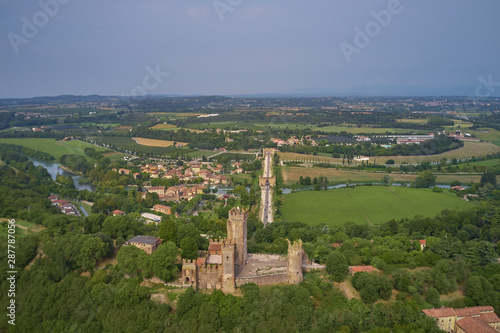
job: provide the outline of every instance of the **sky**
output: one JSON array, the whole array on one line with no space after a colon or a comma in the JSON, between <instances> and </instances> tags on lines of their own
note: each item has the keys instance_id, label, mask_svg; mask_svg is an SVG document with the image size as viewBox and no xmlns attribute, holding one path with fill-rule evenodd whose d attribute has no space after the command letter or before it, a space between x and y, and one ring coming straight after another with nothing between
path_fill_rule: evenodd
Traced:
<instances>
[{"instance_id":1,"label":"sky","mask_svg":"<svg viewBox=\"0 0 500 333\"><path fill-rule=\"evenodd\" d=\"M187 95L294 94L340 95L345 94L374 95L437 95L500 96L500 1L495 0L265 0L40 0L0 0L0 98L12 98L66 95L133 95L154 94Z\"/></svg>"}]
</instances>

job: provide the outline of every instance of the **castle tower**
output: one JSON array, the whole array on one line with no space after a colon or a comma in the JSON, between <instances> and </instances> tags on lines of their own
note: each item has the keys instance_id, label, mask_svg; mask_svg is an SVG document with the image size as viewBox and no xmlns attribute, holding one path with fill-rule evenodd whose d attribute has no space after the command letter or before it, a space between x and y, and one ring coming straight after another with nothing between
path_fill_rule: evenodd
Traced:
<instances>
[{"instance_id":1,"label":"castle tower","mask_svg":"<svg viewBox=\"0 0 500 333\"><path fill-rule=\"evenodd\" d=\"M234 261L236 265L242 266L246 264L247 258L247 220L249 215L248 210L241 209L239 208L234 208L229 211L229 217L227 223L227 239L229 243L234 244L235 248L235 257Z\"/></svg>"},{"instance_id":2,"label":"castle tower","mask_svg":"<svg viewBox=\"0 0 500 333\"><path fill-rule=\"evenodd\" d=\"M197 269L196 260L182 260L182 278L183 284L188 284L194 288L196 291L197 287Z\"/></svg>"},{"instance_id":3,"label":"castle tower","mask_svg":"<svg viewBox=\"0 0 500 333\"><path fill-rule=\"evenodd\" d=\"M221 247L222 261L222 290L226 292L235 292L235 281L234 279L235 275L234 271L235 257L235 246L229 242L225 242Z\"/></svg>"},{"instance_id":4,"label":"castle tower","mask_svg":"<svg viewBox=\"0 0 500 333\"><path fill-rule=\"evenodd\" d=\"M298 240L292 244L288 239L288 244L287 269L288 283L293 284L297 284L303 281L302 264L303 253L302 246L302 240Z\"/></svg>"}]
</instances>

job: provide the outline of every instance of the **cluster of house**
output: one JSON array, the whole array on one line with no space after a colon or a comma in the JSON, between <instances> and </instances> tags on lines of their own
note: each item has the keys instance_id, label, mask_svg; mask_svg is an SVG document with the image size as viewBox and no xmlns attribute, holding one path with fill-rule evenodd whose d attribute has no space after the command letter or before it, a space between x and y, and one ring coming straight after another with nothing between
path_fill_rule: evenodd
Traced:
<instances>
[{"instance_id":1,"label":"cluster of house","mask_svg":"<svg viewBox=\"0 0 500 333\"><path fill-rule=\"evenodd\" d=\"M150 178L155 178L172 179L177 178L181 181L188 182L193 182L200 178L203 180L203 184L208 185L212 184L217 185L230 185L230 177L222 175L223 170L223 166L219 164L214 166L211 162L198 162L196 163L189 163L187 168L182 166L178 167L173 167L161 164L156 165L150 164L141 167L141 172L150 174ZM118 172L128 174L124 169L119 169ZM135 173L133 177L137 177Z\"/></svg>"},{"instance_id":2,"label":"cluster of house","mask_svg":"<svg viewBox=\"0 0 500 333\"><path fill-rule=\"evenodd\" d=\"M58 207L62 213L69 215L77 216L81 216L77 208L67 200L63 200L59 199L58 195L52 195L54 196L50 196L46 199L48 199L51 201L52 205Z\"/></svg>"},{"instance_id":3,"label":"cluster of house","mask_svg":"<svg viewBox=\"0 0 500 333\"><path fill-rule=\"evenodd\" d=\"M271 138L271 142L275 143L279 148L279 146L288 145L303 145L303 140L309 141L312 146L317 146L317 142L313 139L312 139L310 135L306 135L301 139L297 139L294 135L290 138L285 140L278 138Z\"/></svg>"},{"instance_id":4,"label":"cluster of house","mask_svg":"<svg viewBox=\"0 0 500 333\"><path fill-rule=\"evenodd\" d=\"M495 333L500 332L500 318L495 314L493 306L477 306L475 307L456 309L445 307L437 309L425 309L421 311L429 317L434 318L439 328L443 331L457 333Z\"/></svg>"},{"instance_id":5,"label":"cluster of house","mask_svg":"<svg viewBox=\"0 0 500 333\"><path fill-rule=\"evenodd\" d=\"M161 201L170 201L179 202L183 200L189 201L199 194L203 194L203 191L206 186L204 185L197 185L189 186L180 185L176 186L172 186L167 188L164 186L147 186L143 188L146 191L142 193L144 199L148 193L156 193Z\"/></svg>"},{"instance_id":6,"label":"cluster of house","mask_svg":"<svg viewBox=\"0 0 500 333\"><path fill-rule=\"evenodd\" d=\"M473 142L480 142L481 140L477 138L473 138L470 133L465 133L459 130L458 130L454 133L449 133L448 136L459 140Z\"/></svg>"}]
</instances>

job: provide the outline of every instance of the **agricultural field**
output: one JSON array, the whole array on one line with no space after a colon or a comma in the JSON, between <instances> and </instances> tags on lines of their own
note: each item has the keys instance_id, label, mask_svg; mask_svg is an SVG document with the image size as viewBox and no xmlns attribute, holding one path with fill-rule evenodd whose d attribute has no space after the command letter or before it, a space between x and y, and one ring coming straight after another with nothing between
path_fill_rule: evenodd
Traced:
<instances>
[{"instance_id":1,"label":"agricultural field","mask_svg":"<svg viewBox=\"0 0 500 333\"><path fill-rule=\"evenodd\" d=\"M190 153L186 154L187 156L198 159L204 157L202 156L208 157L213 155L217 153L217 151L209 150L197 150Z\"/></svg>"},{"instance_id":2,"label":"agricultural field","mask_svg":"<svg viewBox=\"0 0 500 333\"><path fill-rule=\"evenodd\" d=\"M124 157L129 155L124 153L118 152L111 152L107 153L104 153L102 154L103 156L112 160L122 159Z\"/></svg>"},{"instance_id":3,"label":"agricultural field","mask_svg":"<svg viewBox=\"0 0 500 333\"><path fill-rule=\"evenodd\" d=\"M174 130L179 128L175 125L169 124L156 124L156 125L150 128L150 129L157 130Z\"/></svg>"},{"instance_id":4,"label":"agricultural field","mask_svg":"<svg viewBox=\"0 0 500 333\"><path fill-rule=\"evenodd\" d=\"M432 192L432 189L418 189L398 187L371 186L337 189L325 191L308 191L286 194L282 211L283 219L291 222L298 221L310 224L325 224L331 226L337 226L347 222L378 224L392 219L409 218L419 215L426 217L434 216L445 209L459 208L465 210L472 207L473 203L464 201L455 195L445 190L441 193Z\"/></svg>"},{"instance_id":5,"label":"agricultural field","mask_svg":"<svg viewBox=\"0 0 500 333\"><path fill-rule=\"evenodd\" d=\"M160 140L144 138L132 138L137 144L142 145L156 147L168 147L173 146L175 142L173 141L164 140ZM188 144L184 142L176 142L185 146Z\"/></svg>"},{"instance_id":6,"label":"agricultural field","mask_svg":"<svg viewBox=\"0 0 500 333\"><path fill-rule=\"evenodd\" d=\"M492 128L482 128L475 131L472 133L478 138L482 140L489 141L494 144L498 146L500 146L500 131L497 130ZM483 131L488 131L486 132Z\"/></svg>"},{"instance_id":7,"label":"agricultural field","mask_svg":"<svg viewBox=\"0 0 500 333\"><path fill-rule=\"evenodd\" d=\"M158 124L149 128L153 130L173 131L177 131L181 129L196 133L204 133L204 131L196 129L185 128L177 127L176 125L168 124Z\"/></svg>"},{"instance_id":8,"label":"agricultural field","mask_svg":"<svg viewBox=\"0 0 500 333\"><path fill-rule=\"evenodd\" d=\"M184 128L187 130L190 129L196 129L200 130L207 129L229 129L233 130L246 129L262 129L250 123L244 123L227 121L221 122L213 122L209 120L216 120L217 116L212 118L207 118L207 122L187 124Z\"/></svg>"},{"instance_id":9,"label":"agricultural field","mask_svg":"<svg viewBox=\"0 0 500 333\"><path fill-rule=\"evenodd\" d=\"M133 152L150 154L169 155L174 153L178 153L180 155L186 155L190 153L194 152L194 150L186 149L177 149L172 146L166 147L161 147L141 145L134 140L130 138L124 137L89 137L88 139L96 140L97 142Z\"/></svg>"},{"instance_id":10,"label":"agricultural field","mask_svg":"<svg viewBox=\"0 0 500 333\"><path fill-rule=\"evenodd\" d=\"M358 182L377 183L381 182L385 172L373 172L352 170L329 168L315 168L293 167L287 166L282 168L282 172L285 185L292 185L298 182L300 177L305 177L318 178L321 176L327 177L330 182L336 184L350 182ZM436 181L440 184L448 184L457 180L463 183L478 182L480 181L480 174L436 174L437 178ZM408 183L413 181L417 178L418 174L392 173L389 175L393 178L394 182L401 182Z\"/></svg>"},{"instance_id":11,"label":"agricultural field","mask_svg":"<svg viewBox=\"0 0 500 333\"><path fill-rule=\"evenodd\" d=\"M464 142L464 146L460 148L439 154L431 155L407 156L378 156L370 157L370 164L375 161L379 164L384 164L387 160L391 159L395 161L395 164L418 164L427 161L431 162L435 161L439 161L445 158L449 160L456 159L484 156L500 152L500 147L492 143L482 142ZM294 153L279 153L280 159L283 161L301 161L311 163L333 163L342 164L342 158L334 158L330 157L309 155ZM361 163L357 162L356 161L354 165Z\"/></svg>"},{"instance_id":12,"label":"agricultural field","mask_svg":"<svg viewBox=\"0 0 500 333\"><path fill-rule=\"evenodd\" d=\"M56 141L55 139L47 138L10 138L6 139L0 139L0 143L6 143L20 145L44 152L48 153L54 156L58 161L62 155L69 154L74 154L78 155L85 156L90 160L90 157L86 156L83 150L88 147L94 148L98 152L103 152L107 151L106 149L84 142L76 140L66 141Z\"/></svg>"},{"instance_id":13,"label":"agricultural field","mask_svg":"<svg viewBox=\"0 0 500 333\"><path fill-rule=\"evenodd\" d=\"M480 161L465 163L466 164L461 164L461 166L479 166L492 167L496 167L500 166L500 160L498 159L490 159L488 160Z\"/></svg>"},{"instance_id":14,"label":"agricultural field","mask_svg":"<svg viewBox=\"0 0 500 333\"><path fill-rule=\"evenodd\" d=\"M403 119L398 119L397 122L400 123L405 123L422 124L427 124L428 120L427 118L405 118Z\"/></svg>"},{"instance_id":15,"label":"agricultural field","mask_svg":"<svg viewBox=\"0 0 500 333\"><path fill-rule=\"evenodd\" d=\"M417 134L421 133L424 134L427 132L423 130L413 129L398 128L376 127L358 127L357 125L353 125L349 127L347 126L332 125L324 127L313 126L310 128L314 131L332 132L331 133L335 132L339 133L343 131L348 133L355 134L385 134L388 132L395 134L395 133L404 134L413 133Z\"/></svg>"}]
</instances>

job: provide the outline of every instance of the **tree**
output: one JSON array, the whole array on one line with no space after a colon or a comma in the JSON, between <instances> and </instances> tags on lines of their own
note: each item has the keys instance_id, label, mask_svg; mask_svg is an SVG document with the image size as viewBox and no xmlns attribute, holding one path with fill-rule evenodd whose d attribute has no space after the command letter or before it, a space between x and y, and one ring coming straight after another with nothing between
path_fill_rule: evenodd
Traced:
<instances>
[{"instance_id":1,"label":"tree","mask_svg":"<svg viewBox=\"0 0 500 333\"><path fill-rule=\"evenodd\" d=\"M182 250L182 258L185 259L189 259L193 260L197 258L197 254L198 248L196 239L195 239L191 237L187 237L182 239L180 246Z\"/></svg>"},{"instance_id":2,"label":"tree","mask_svg":"<svg viewBox=\"0 0 500 333\"><path fill-rule=\"evenodd\" d=\"M100 237L92 236L83 242L78 259L78 264L84 267L89 271L92 271L95 266L97 261L103 258L108 250L108 246Z\"/></svg>"},{"instance_id":3,"label":"tree","mask_svg":"<svg viewBox=\"0 0 500 333\"><path fill-rule=\"evenodd\" d=\"M383 183L387 186L391 186L393 182L393 178L391 177L387 174L385 174L382 180Z\"/></svg>"},{"instance_id":4,"label":"tree","mask_svg":"<svg viewBox=\"0 0 500 333\"><path fill-rule=\"evenodd\" d=\"M427 291L425 295L425 297L426 301L435 307L439 307L440 305L440 296L438 290L432 287L430 287Z\"/></svg>"},{"instance_id":5,"label":"tree","mask_svg":"<svg viewBox=\"0 0 500 333\"><path fill-rule=\"evenodd\" d=\"M492 284L484 277L475 275L467 279L465 284L466 294L469 297L474 301L476 305L490 305L495 304L498 300L498 293L494 291Z\"/></svg>"},{"instance_id":6,"label":"tree","mask_svg":"<svg viewBox=\"0 0 500 333\"><path fill-rule=\"evenodd\" d=\"M344 255L338 251L334 251L329 254L326 260L326 268L327 272L331 274L335 282L342 282L348 274L348 266L347 261Z\"/></svg>"},{"instance_id":7,"label":"tree","mask_svg":"<svg viewBox=\"0 0 500 333\"><path fill-rule=\"evenodd\" d=\"M150 269L150 256L147 255L146 252L140 249L135 246L122 246L118 252L116 258L117 262L117 267L125 273L128 274L135 275Z\"/></svg>"},{"instance_id":8,"label":"tree","mask_svg":"<svg viewBox=\"0 0 500 333\"><path fill-rule=\"evenodd\" d=\"M175 277L178 271L178 268L176 264L178 260L179 250L175 244L175 243L169 241L160 245L155 252L151 255L152 268L155 275L156 276L166 281L170 280Z\"/></svg>"},{"instance_id":9,"label":"tree","mask_svg":"<svg viewBox=\"0 0 500 333\"><path fill-rule=\"evenodd\" d=\"M435 185L436 177L431 171L427 170L422 172L421 172L417 178L416 177L415 186L418 188L427 188L432 187Z\"/></svg>"},{"instance_id":10,"label":"tree","mask_svg":"<svg viewBox=\"0 0 500 333\"><path fill-rule=\"evenodd\" d=\"M485 172L481 177L480 184L481 187L485 186L486 184L490 184L495 186L497 181L496 180L496 175L494 171L488 170L490 171Z\"/></svg>"},{"instance_id":11,"label":"tree","mask_svg":"<svg viewBox=\"0 0 500 333\"><path fill-rule=\"evenodd\" d=\"M177 239L177 234L178 228L175 222L169 218L165 218L161 223L160 225L159 232L159 237L165 242L171 241L176 243Z\"/></svg>"}]
</instances>

